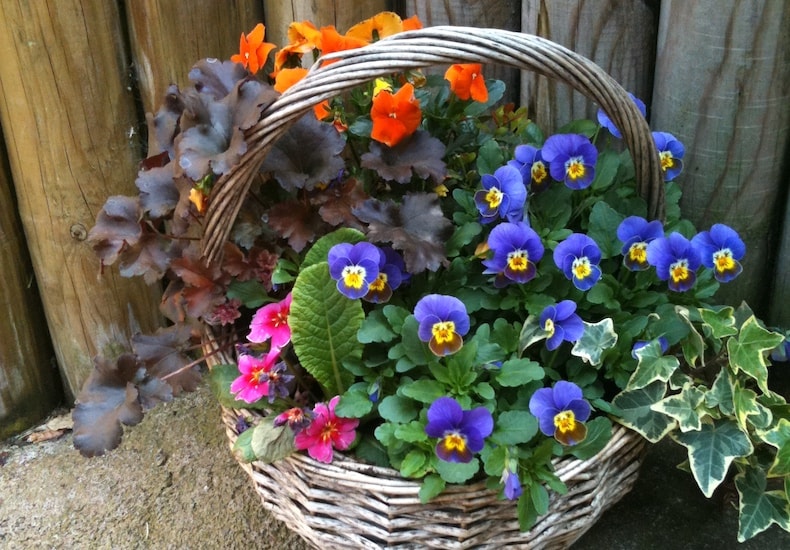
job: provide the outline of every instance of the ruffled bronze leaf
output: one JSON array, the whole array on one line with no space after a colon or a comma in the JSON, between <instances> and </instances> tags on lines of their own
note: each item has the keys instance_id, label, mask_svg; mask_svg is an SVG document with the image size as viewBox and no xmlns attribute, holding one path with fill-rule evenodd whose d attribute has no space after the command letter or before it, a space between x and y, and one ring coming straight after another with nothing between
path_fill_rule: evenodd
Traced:
<instances>
[{"instance_id":1,"label":"ruffled bronze leaf","mask_svg":"<svg viewBox=\"0 0 790 550\"><path fill-rule=\"evenodd\" d=\"M353 215L352 210L363 203L369 196L364 190L363 186L356 179L352 178L338 185L332 185L317 193L312 199L312 203L320 206L319 214L324 221L333 226L352 227L362 230L363 228L358 219Z\"/></svg>"},{"instance_id":2,"label":"ruffled bronze leaf","mask_svg":"<svg viewBox=\"0 0 790 550\"><path fill-rule=\"evenodd\" d=\"M178 396L183 391L191 392L197 388L201 378L196 366L184 368L194 361L187 355L192 339L192 331L188 325L178 324L165 328L160 328L153 334L137 334L132 337L132 349L145 366L149 375L159 379L164 379L171 388L174 396Z\"/></svg>"},{"instance_id":3,"label":"ruffled bronze leaf","mask_svg":"<svg viewBox=\"0 0 790 550\"><path fill-rule=\"evenodd\" d=\"M269 225L283 238L287 239L288 243L296 252L300 252L308 243L313 241L323 228L321 219L309 205L296 201L288 201L276 205L269 211L268 218Z\"/></svg>"},{"instance_id":4,"label":"ruffled bronze leaf","mask_svg":"<svg viewBox=\"0 0 790 550\"><path fill-rule=\"evenodd\" d=\"M142 234L141 222L142 212L137 198L122 196L110 196L99 213L95 224L89 232L87 240L101 261L102 265L112 265L127 247L136 245Z\"/></svg>"},{"instance_id":5,"label":"ruffled bronze leaf","mask_svg":"<svg viewBox=\"0 0 790 550\"><path fill-rule=\"evenodd\" d=\"M362 155L361 160L361 166L376 171L384 180L402 183L408 183L414 174L423 179L431 178L437 184L442 182L447 174L446 165L443 160L446 149L444 144L439 140L433 137L427 131L419 130L410 139L402 141L393 148L371 140L369 152Z\"/></svg>"}]
</instances>

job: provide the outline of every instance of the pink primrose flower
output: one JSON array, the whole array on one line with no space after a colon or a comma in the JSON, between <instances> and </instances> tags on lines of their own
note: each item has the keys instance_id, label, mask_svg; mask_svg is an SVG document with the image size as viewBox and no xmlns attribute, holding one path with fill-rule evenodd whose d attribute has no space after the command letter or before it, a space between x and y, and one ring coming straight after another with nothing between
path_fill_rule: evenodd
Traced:
<instances>
[{"instance_id":1,"label":"pink primrose flower","mask_svg":"<svg viewBox=\"0 0 790 550\"><path fill-rule=\"evenodd\" d=\"M328 404L316 403L313 412L314 417L310 425L296 435L294 440L296 448L300 450L306 450L313 459L326 463L331 463L333 456L333 449L345 450L352 444L356 436L355 430L360 420L342 418L335 415L335 407L340 397L335 395Z\"/></svg>"},{"instance_id":2,"label":"pink primrose flower","mask_svg":"<svg viewBox=\"0 0 790 550\"><path fill-rule=\"evenodd\" d=\"M291 292L281 302L269 304L260 308L254 315L250 327L250 332L247 338L250 342L261 343L271 338L271 345L272 349L280 349L290 342L291 332L288 323L288 316L290 312L290 307L292 299Z\"/></svg>"},{"instance_id":3,"label":"pink primrose flower","mask_svg":"<svg viewBox=\"0 0 790 550\"><path fill-rule=\"evenodd\" d=\"M253 403L268 395L269 389L269 378L268 374L274 366L276 361L279 356L279 350L273 350L263 357L259 358L252 355L244 354L240 355L238 359L238 367L241 375L232 382L229 390L234 394L235 398L249 403Z\"/></svg>"}]
</instances>

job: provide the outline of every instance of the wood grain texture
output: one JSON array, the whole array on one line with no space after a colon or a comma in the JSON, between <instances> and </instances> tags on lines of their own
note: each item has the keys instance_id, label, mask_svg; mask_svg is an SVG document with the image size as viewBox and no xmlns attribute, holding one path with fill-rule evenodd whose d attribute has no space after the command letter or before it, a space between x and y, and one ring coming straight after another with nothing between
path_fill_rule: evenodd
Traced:
<instances>
[{"instance_id":1,"label":"wood grain texture","mask_svg":"<svg viewBox=\"0 0 790 550\"><path fill-rule=\"evenodd\" d=\"M33 2L8 0L0 4L0 116L21 217L55 352L67 386L66 391L73 397L93 367L91 358L99 352L110 354L136 330L153 330L159 323L157 292L140 281L121 278L113 268L100 277L98 260L84 240L106 198L114 194L134 194L137 154L127 138L127 132L138 124L133 99L126 77L128 67L116 3L99 0L66 0Z\"/></svg>"},{"instance_id":2,"label":"wood grain texture","mask_svg":"<svg viewBox=\"0 0 790 550\"><path fill-rule=\"evenodd\" d=\"M699 0L694 2L666 1L662 3L651 127L672 132L686 145L685 167L679 181L685 191L681 207L702 231L718 221L736 228L747 245L744 273L735 281L723 287L718 296L734 305L746 299L758 313L765 314L773 271L779 268L786 285L788 264L787 259L776 255L777 233L787 190L787 155L790 141L790 3L768 0Z\"/></svg>"},{"instance_id":3,"label":"wood grain texture","mask_svg":"<svg viewBox=\"0 0 790 550\"><path fill-rule=\"evenodd\" d=\"M145 112L154 112L159 108L167 86L172 83L183 87L189 83L188 72L198 60L205 58L229 59L238 49L240 33L249 33L256 24L263 21L263 10L260 0L193 0L188 3L166 0L125 0L126 14L135 72ZM270 32L267 28L266 40L272 42Z\"/></svg>"},{"instance_id":4,"label":"wood grain texture","mask_svg":"<svg viewBox=\"0 0 790 550\"><path fill-rule=\"evenodd\" d=\"M3 274L0 278L0 441L24 430L43 418L57 406L61 398L62 387L41 303L13 193L9 166L4 155L4 144L0 133L0 264L3 268Z\"/></svg>"},{"instance_id":5,"label":"wood grain texture","mask_svg":"<svg viewBox=\"0 0 790 550\"><path fill-rule=\"evenodd\" d=\"M653 66L658 19L658 2L654 0L523 0L521 26L523 32L545 37L589 58L600 66L625 88L649 105L651 97L653 81ZM578 93L553 81L525 72L522 79L521 103L528 106L533 119L549 134L574 119L595 117L598 107Z\"/></svg>"},{"instance_id":6,"label":"wood grain texture","mask_svg":"<svg viewBox=\"0 0 790 550\"><path fill-rule=\"evenodd\" d=\"M416 14L425 26L450 25L501 29L517 31L521 29L521 0L500 0L493 2L486 0L401 0L397 3L399 12L404 18ZM519 102L520 73L517 69L501 66L488 66L482 70L486 78L495 78L503 81L506 86L505 101Z\"/></svg>"}]
</instances>

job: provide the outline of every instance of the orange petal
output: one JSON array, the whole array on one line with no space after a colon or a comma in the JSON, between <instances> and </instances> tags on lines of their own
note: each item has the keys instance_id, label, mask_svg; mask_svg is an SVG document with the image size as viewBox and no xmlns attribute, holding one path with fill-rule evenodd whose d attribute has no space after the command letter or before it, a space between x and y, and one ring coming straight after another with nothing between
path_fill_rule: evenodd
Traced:
<instances>
[{"instance_id":1,"label":"orange petal","mask_svg":"<svg viewBox=\"0 0 790 550\"><path fill-rule=\"evenodd\" d=\"M305 44L312 47L310 49L316 48L320 49L321 33L311 21L303 21L301 22L293 22L289 25L287 33L288 40L292 44Z\"/></svg>"},{"instance_id":2,"label":"orange petal","mask_svg":"<svg viewBox=\"0 0 790 550\"><path fill-rule=\"evenodd\" d=\"M372 17L353 26L347 31L346 36L363 40L370 42L401 32L404 28L400 16L395 13L386 11L379 13Z\"/></svg>"},{"instance_id":3,"label":"orange petal","mask_svg":"<svg viewBox=\"0 0 790 550\"><path fill-rule=\"evenodd\" d=\"M402 27L403 31L422 29L423 25L416 14L402 21Z\"/></svg>"},{"instance_id":4,"label":"orange petal","mask_svg":"<svg viewBox=\"0 0 790 550\"><path fill-rule=\"evenodd\" d=\"M274 89L279 92L282 93L299 81L307 74L308 70L303 68L286 68L279 71L275 79Z\"/></svg>"},{"instance_id":5,"label":"orange petal","mask_svg":"<svg viewBox=\"0 0 790 550\"><path fill-rule=\"evenodd\" d=\"M340 35L334 26L327 26L321 28L322 53L325 54L357 48L366 45L367 41L353 37Z\"/></svg>"}]
</instances>

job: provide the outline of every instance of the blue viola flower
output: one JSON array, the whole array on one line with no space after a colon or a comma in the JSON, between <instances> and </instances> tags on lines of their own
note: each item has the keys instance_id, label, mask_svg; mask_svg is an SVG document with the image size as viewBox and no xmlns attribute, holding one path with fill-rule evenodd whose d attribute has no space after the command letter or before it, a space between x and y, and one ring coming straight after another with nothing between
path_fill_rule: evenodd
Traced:
<instances>
[{"instance_id":1,"label":"blue viola flower","mask_svg":"<svg viewBox=\"0 0 790 550\"><path fill-rule=\"evenodd\" d=\"M519 498L523 491L517 472L507 465L503 471L501 481L503 484L503 492L505 497L509 500L515 500Z\"/></svg>"},{"instance_id":2,"label":"blue viola flower","mask_svg":"<svg viewBox=\"0 0 790 550\"><path fill-rule=\"evenodd\" d=\"M337 281L337 287L340 292L349 298L354 299L361 298L367 294L371 284L378 278L381 252L375 245L365 242L360 242L353 245L346 243L341 243L332 247L328 254L329 268L331 277Z\"/></svg>"},{"instance_id":3,"label":"blue viola flower","mask_svg":"<svg viewBox=\"0 0 790 550\"><path fill-rule=\"evenodd\" d=\"M527 192L520 171L512 166L506 165L497 169L493 175L485 174L481 177L483 189L476 192L474 198L477 207L480 213L482 223L488 223L499 217L512 222L523 220L524 208L527 197Z\"/></svg>"},{"instance_id":4,"label":"blue viola flower","mask_svg":"<svg viewBox=\"0 0 790 550\"><path fill-rule=\"evenodd\" d=\"M597 160L598 152L596 148L586 136L575 134L556 134L546 140L541 151L543 161L549 163L549 173L553 179L564 182L569 188L577 190L589 187L595 177L595 165Z\"/></svg>"},{"instance_id":5,"label":"blue viola flower","mask_svg":"<svg viewBox=\"0 0 790 550\"><path fill-rule=\"evenodd\" d=\"M682 143L678 140L672 134L664 132L651 132L660 157L661 167L664 174L665 181L670 181L675 179L681 173L683 166L683 157L685 153L685 149Z\"/></svg>"},{"instance_id":6,"label":"blue viola flower","mask_svg":"<svg viewBox=\"0 0 790 550\"><path fill-rule=\"evenodd\" d=\"M552 388L543 388L536 391L531 398L529 404L530 412L538 418L541 432L547 436L551 436L564 445L574 445L584 440L587 434L587 429L584 423L590 416L591 408L589 404L583 397L581 388L575 384L567 381L557 381Z\"/></svg>"},{"instance_id":7,"label":"blue viola flower","mask_svg":"<svg viewBox=\"0 0 790 550\"><path fill-rule=\"evenodd\" d=\"M564 340L572 343L578 341L584 333L584 324L582 320L576 313L576 304L570 300L565 300L560 302L555 306L548 306L542 312L539 318L540 325L547 334L546 348L551 351L556 349Z\"/></svg>"},{"instance_id":8,"label":"blue viola flower","mask_svg":"<svg viewBox=\"0 0 790 550\"><path fill-rule=\"evenodd\" d=\"M600 107L597 112L597 119L600 125L604 127L614 136L621 139L622 135L613 122ZM646 116L646 106L644 102L629 92L628 94L643 116Z\"/></svg>"},{"instance_id":9,"label":"blue viola flower","mask_svg":"<svg viewBox=\"0 0 790 550\"><path fill-rule=\"evenodd\" d=\"M574 285L578 290L587 291L601 278L601 272L598 266L601 259L600 249L593 239L583 234L574 233L558 244L554 251L553 257L556 265Z\"/></svg>"},{"instance_id":10,"label":"blue viola flower","mask_svg":"<svg viewBox=\"0 0 790 550\"><path fill-rule=\"evenodd\" d=\"M522 144L517 146L514 151L514 159L507 162L507 164L518 169L521 174L524 185L534 192L539 192L547 188L550 181L547 164L542 159L541 150L531 145Z\"/></svg>"},{"instance_id":11,"label":"blue viola flower","mask_svg":"<svg viewBox=\"0 0 790 550\"><path fill-rule=\"evenodd\" d=\"M634 359L639 359L637 352L645 347L652 342L657 340L659 344L662 355L666 353L668 349L668 342L666 338L661 336L654 340L642 340L634 342L632 349L631 354Z\"/></svg>"},{"instance_id":12,"label":"blue viola flower","mask_svg":"<svg viewBox=\"0 0 790 550\"><path fill-rule=\"evenodd\" d=\"M375 280L370 283L368 292L362 299L372 303L387 303L392 296L394 290L398 288L409 276L406 270L404 261L400 254L390 247L385 247L380 249L379 272Z\"/></svg>"},{"instance_id":13,"label":"blue viola flower","mask_svg":"<svg viewBox=\"0 0 790 550\"><path fill-rule=\"evenodd\" d=\"M492 257L482 262L486 269L484 274L496 274L495 286L502 288L511 282L525 283L534 278L536 274L536 263L543 257L544 248L538 234L524 222L510 223L504 222L496 226L491 232L488 238L488 247L493 253Z\"/></svg>"},{"instance_id":14,"label":"blue viola flower","mask_svg":"<svg viewBox=\"0 0 790 550\"><path fill-rule=\"evenodd\" d=\"M678 292L684 292L692 288L696 280L696 272L701 263L700 255L696 247L687 239L679 233L674 232L668 236L656 239L649 243L647 249L647 259L649 264L655 267L659 279L668 281L668 285L671 290Z\"/></svg>"},{"instance_id":15,"label":"blue viola flower","mask_svg":"<svg viewBox=\"0 0 790 550\"><path fill-rule=\"evenodd\" d=\"M436 294L429 294L420 299L415 306L414 315L419 324L418 335L423 342L428 342L430 350L437 356L445 356L457 352L463 346L463 336L469 331L470 321L464 303L452 296Z\"/></svg>"},{"instance_id":16,"label":"blue viola flower","mask_svg":"<svg viewBox=\"0 0 790 550\"><path fill-rule=\"evenodd\" d=\"M616 233L618 238L623 244L621 251L624 257L624 264L630 271L640 271L649 268L646 255L647 244L651 241L664 236L663 226L660 221L650 221L638 216L631 216L624 219L618 227Z\"/></svg>"},{"instance_id":17,"label":"blue viola flower","mask_svg":"<svg viewBox=\"0 0 790 550\"><path fill-rule=\"evenodd\" d=\"M425 428L425 433L430 437L439 439L435 449L437 456L444 461L466 463L471 461L474 453L481 451L484 445L484 439L492 433L494 424L492 414L485 407L478 407L468 411L464 411L459 403L451 397L440 397L433 402L426 413L428 422Z\"/></svg>"},{"instance_id":18,"label":"blue viola flower","mask_svg":"<svg viewBox=\"0 0 790 550\"><path fill-rule=\"evenodd\" d=\"M702 264L709 268L713 269L714 275L717 281L725 283L731 281L741 273L743 268L740 262L746 251L745 244L735 230L724 224L714 224L709 231L702 232L693 237L691 242L700 253Z\"/></svg>"}]
</instances>

